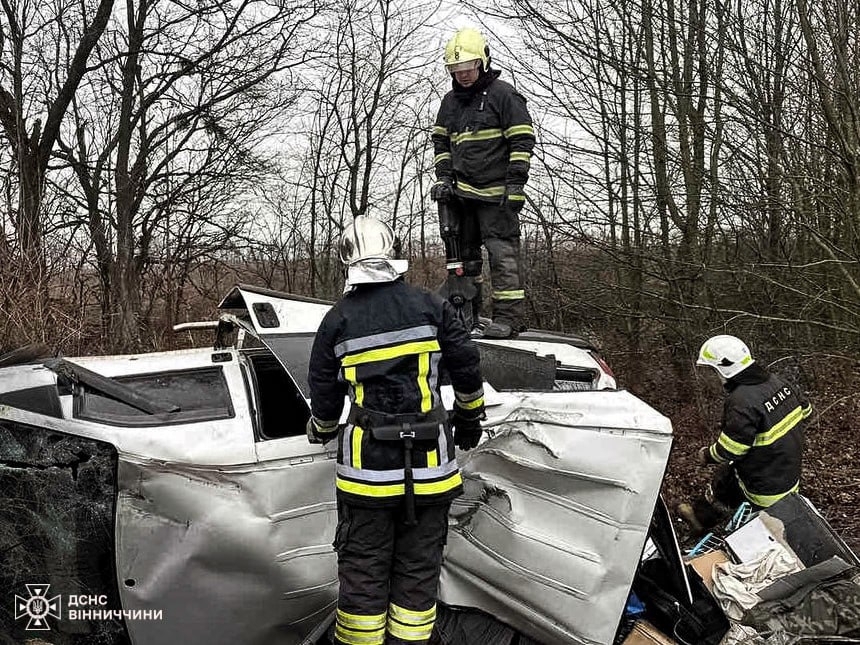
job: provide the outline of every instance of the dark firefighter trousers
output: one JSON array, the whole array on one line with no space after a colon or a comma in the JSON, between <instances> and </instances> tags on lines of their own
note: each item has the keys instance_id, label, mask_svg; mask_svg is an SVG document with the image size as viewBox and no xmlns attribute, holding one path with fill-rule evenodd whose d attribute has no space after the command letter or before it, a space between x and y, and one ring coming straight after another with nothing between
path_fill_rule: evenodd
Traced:
<instances>
[{"instance_id":1,"label":"dark firefighter trousers","mask_svg":"<svg viewBox=\"0 0 860 645\"><path fill-rule=\"evenodd\" d=\"M729 519L738 507L747 500L739 484L734 468L729 464L720 464L715 471L709 484L709 490L703 495L694 500L693 505L694 514L705 529L713 528ZM753 510L762 510L759 506L753 505Z\"/></svg>"},{"instance_id":2,"label":"dark firefighter trousers","mask_svg":"<svg viewBox=\"0 0 860 645\"><path fill-rule=\"evenodd\" d=\"M349 645L415 645L428 643L436 617L436 597L444 544L447 539L449 502L415 508L417 524L411 526L406 523L403 505L391 508L366 508L338 501L338 524L334 544L338 557L339 596L335 629L335 643Z\"/></svg>"},{"instance_id":3,"label":"dark firefighter trousers","mask_svg":"<svg viewBox=\"0 0 860 645\"><path fill-rule=\"evenodd\" d=\"M498 203L458 198L449 204L460 218L460 250L464 266L464 275L474 277L477 284L481 283L482 264L481 243L486 247L489 261L493 304L492 319L510 324L516 331L524 322L524 294L520 274L520 230L519 215Z\"/></svg>"}]
</instances>

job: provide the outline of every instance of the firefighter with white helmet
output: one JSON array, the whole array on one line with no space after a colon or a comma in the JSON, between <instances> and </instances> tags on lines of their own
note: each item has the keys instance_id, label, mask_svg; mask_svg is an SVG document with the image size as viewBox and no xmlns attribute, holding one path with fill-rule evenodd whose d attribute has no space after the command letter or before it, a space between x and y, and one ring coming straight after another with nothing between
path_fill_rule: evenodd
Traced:
<instances>
[{"instance_id":1,"label":"firefighter with white helmet","mask_svg":"<svg viewBox=\"0 0 860 645\"><path fill-rule=\"evenodd\" d=\"M451 501L463 491L454 446L468 451L480 440L484 405L478 349L447 300L405 283L406 261L394 259L394 234L385 223L362 215L346 226L340 241L340 257L347 270L347 291L322 320L311 350L308 378L312 415L307 428L311 442L337 442L336 486L338 522L334 543L338 556L339 593L333 642L343 645L419 645L429 640L436 617L436 594ZM444 368L456 394L451 420L442 403L439 379ZM351 402L346 424L339 424L346 395Z\"/></svg>"},{"instance_id":2,"label":"firefighter with white helmet","mask_svg":"<svg viewBox=\"0 0 860 645\"><path fill-rule=\"evenodd\" d=\"M727 335L720 335L709 338L701 347L696 365L713 367L722 379L726 380L736 375L751 365L755 362L747 345L735 336Z\"/></svg>"},{"instance_id":3,"label":"firefighter with white helmet","mask_svg":"<svg viewBox=\"0 0 860 645\"><path fill-rule=\"evenodd\" d=\"M526 201L524 188L528 180L530 160L535 143L534 127L523 96L511 85L498 79L500 72L491 68L489 48L480 32L469 27L457 31L445 46L444 64L452 79L452 88L443 98L432 133L436 182L430 194L435 201L445 203L459 220L459 247L465 275L474 279L478 294L473 300L473 310L477 310L481 300L482 242L488 253L492 285L493 321L484 331L484 337L501 338L513 336L525 328L524 291L520 270L520 212Z\"/></svg>"},{"instance_id":4,"label":"firefighter with white helmet","mask_svg":"<svg viewBox=\"0 0 860 645\"><path fill-rule=\"evenodd\" d=\"M811 406L797 386L788 384L758 364L746 343L732 335L717 335L706 340L701 346L696 364L713 369L723 383L726 394L720 434L715 442L700 449L697 456L702 465L719 464L705 497L693 503L679 505L678 512L693 528L701 532L721 522L742 502L747 501L756 509L766 508L799 489L806 420L811 412Z\"/></svg>"}]
</instances>

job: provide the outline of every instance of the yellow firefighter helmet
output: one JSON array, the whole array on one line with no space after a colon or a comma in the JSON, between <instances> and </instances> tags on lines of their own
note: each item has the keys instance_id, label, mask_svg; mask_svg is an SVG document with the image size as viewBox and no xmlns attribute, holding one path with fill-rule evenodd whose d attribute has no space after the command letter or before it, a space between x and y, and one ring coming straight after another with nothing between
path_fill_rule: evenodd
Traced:
<instances>
[{"instance_id":1,"label":"yellow firefighter helmet","mask_svg":"<svg viewBox=\"0 0 860 645\"><path fill-rule=\"evenodd\" d=\"M448 71L452 73L464 68L462 64L480 60L484 71L489 69L489 49L484 38L479 31L472 28L462 28L456 32L445 46L444 62Z\"/></svg>"}]
</instances>

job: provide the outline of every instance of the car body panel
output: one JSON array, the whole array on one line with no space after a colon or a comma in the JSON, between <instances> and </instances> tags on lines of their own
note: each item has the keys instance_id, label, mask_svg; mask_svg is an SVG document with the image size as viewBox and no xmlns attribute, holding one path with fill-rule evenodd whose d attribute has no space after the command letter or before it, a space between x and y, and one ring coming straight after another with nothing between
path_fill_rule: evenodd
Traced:
<instances>
[{"instance_id":1,"label":"car body panel","mask_svg":"<svg viewBox=\"0 0 860 645\"><path fill-rule=\"evenodd\" d=\"M670 421L627 392L616 392L536 393L509 399L506 404L492 410L485 425L490 436L475 450L464 455L462 470L466 492L454 504L439 597L448 604L481 608L533 638L548 643L611 643L644 545L671 446Z\"/></svg>"},{"instance_id":2,"label":"car body panel","mask_svg":"<svg viewBox=\"0 0 860 645\"><path fill-rule=\"evenodd\" d=\"M237 310L246 315L260 336L291 334L314 334L333 303L328 301L297 296L250 285L236 285L218 305L218 310Z\"/></svg>"},{"instance_id":3,"label":"car body panel","mask_svg":"<svg viewBox=\"0 0 860 645\"><path fill-rule=\"evenodd\" d=\"M150 462L120 461L120 492L117 511L117 567L123 608L164 611L165 620L130 622L128 628L134 644L198 642L214 645L291 645L307 641L334 607L337 592L336 555L330 546L337 518L332 487L333 461L318 453L298 462L293 458L214 469Z\"/></svg>"}]
</instances>

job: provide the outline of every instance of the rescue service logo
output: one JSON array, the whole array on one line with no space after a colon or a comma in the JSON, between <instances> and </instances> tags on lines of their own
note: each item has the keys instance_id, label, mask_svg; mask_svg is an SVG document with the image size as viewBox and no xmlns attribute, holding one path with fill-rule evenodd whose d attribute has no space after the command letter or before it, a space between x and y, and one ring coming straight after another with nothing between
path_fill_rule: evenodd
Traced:
<instances>
[{"instance_id":1,"label":"rescue service logo","mask_svg":"<svg viewBox=\"0 0 860 645\"><path fill-rule=\"evenodd\" d=\"M61 611L61 598L59 594L49 599L48 594L50 588L50 584L25 584L29 597L25 598L15 594L15 620L29 618L25 630L49 630L48 617L59 619Z\"/></svg>"},{"instance_id":2,"label":"rescue service logo","mask_svg":"<svg viewBox=\"0 0 860 645\"><path fill-rule=\"evenodd\" d=\"M163 620L163 613L161 609L112 609L108 607L108 599L106 595L68 594L66 598L66 621L140 621ZM26 631L42 631L51 629L47 618L61 619L62 595L48 596L50 584L25 584L29 597L15 596L15 620L27 620Z\"/></svg>"}]
</instances>

